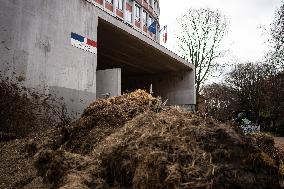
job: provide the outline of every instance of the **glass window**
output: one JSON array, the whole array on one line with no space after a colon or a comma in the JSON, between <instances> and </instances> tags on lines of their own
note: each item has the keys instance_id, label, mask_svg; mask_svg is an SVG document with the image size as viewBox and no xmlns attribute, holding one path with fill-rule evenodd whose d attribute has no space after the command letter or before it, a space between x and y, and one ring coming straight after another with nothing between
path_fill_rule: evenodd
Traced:
<instances>
[{"instance_id":1,"label":"glass window","mask_svg":"<svg viewBox=\"0 0 284 189\"><path fill-rule=\"evenodd\" d=\"M143 12L143 23L147 24L147 13L144 9Z\"/></svg>"},{"instance_id":2,"label":"glass window","mask_svg":"<svg viewBox=\"0 0 284 189\"><path fill-rule=\"evenodd\" d=\"M132 13L130 11L126 11L126 20L128 23L132 23Z\"/></svg>"},{"instance_id":3,"label":"glass window","mask_svg":"<svg viewBox=\"0 0 284 189\"><path fill-rule=\"evenodd\" d=\"M113 0L106 0L108 3L113 4Z\"/></svg>"},{"instance_id":4,"label":"glass window","mask_svg":"<svg viewBox=\"0 0 284 189\"><path fill-rule=\"evenodd\" d=\"M152 4L153 0L149 0L149 5L152 6Z\"/></svg>"},{"instance_id":5,"label":"glass window","mask_svg":"<svg viewBox=\"0 0 284 189\"><path fill-rule=\"evenodd\" d=\"M153 22L153 18L150 16L149 15L148 22L148 26L150 26Z\"/></svg>"},{"instance_id":6,"label":"glass window","mask_svg":"<svg viewBox=\"0 0 284 189\"><path fill-rule=\"evenodd\" d=\"M124 0L118 0L117 8L121 10L123 10L123 4Z\"/></svg>"},{"instance_id":7,"label":"glass window","mask_svg":"<svg viewBox=\"0 0 284 189\"><path fill-rule=\"evenodd\" d=\"M154 0L154 8L155 12L159 12L157 11L158 9L158 5L157 0Z\"/></svg>"},{"instance_id":8,"label":"glass window","mask_svg":"<svg viewBox=\"0 0 284 189\"><path fill-rule=\"evenodd\" d=\"M140 11L141 7L137 5L135 7L135 16L136 20L140 21L140 16L141 18Z\"/></svg>"}]
</instances>

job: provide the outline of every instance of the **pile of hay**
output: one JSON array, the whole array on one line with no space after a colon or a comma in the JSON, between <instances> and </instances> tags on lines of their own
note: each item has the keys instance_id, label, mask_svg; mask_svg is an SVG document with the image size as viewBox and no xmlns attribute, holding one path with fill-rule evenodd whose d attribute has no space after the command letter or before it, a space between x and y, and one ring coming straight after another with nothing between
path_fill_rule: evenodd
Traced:
<instances>
[{"instance_id":1,"label":"pile of hay","mask_svg":"<svg viewBox=\"0 0 284 189\"><path fill-rule=\"evenodd\" d=\"M19 83L13 82L4 77L0 75L0 142L24 138L38 131L44 130L48 128L57 126L59 124L64 124L71 120L63 111L65 107L56 98L49 95L42 94L28 89Z\"/></svg>"},{"instance_id":2,"label":"pile of hay","mask_svg":"<svg viewBox=\"0 0 284 189\"><path fill-rule=\"evenodd\" d=\"M267 134L259 133L255 133L250 135L257 141L255 141L259 148L264 152L277 161L277 165L279 168L279 175L283 180L284 178L284 153L281 149L276 147L275 144L274 138L271 136Z\"/></svg>"},{"instance_id":3,"label":"pile of hay","mask_svg":"<svg viewBox=\"0 0 284 189\"><path fill-rule=\"evenodd\" d=\"M43 182L47 188L74 189L132 188L139 189L155 188L159 189L194 188L216 188L220 189L231 188L268 188L275 189L280 188L279 183L278 164L277 159L259 148L254 138L245 136L238 132L230 125L220 124L209 118L205 119L191 113L174 108L163 107L161 102L145 92L138 89L136 92L105 100L99 100L91 104L85 111L81 118L73 124L67 125L56 132L54 137L49 138L46 142L39 144L31 142L26 149L31 149L38 175L43 178Z\"/></svg>"}]
</instances>

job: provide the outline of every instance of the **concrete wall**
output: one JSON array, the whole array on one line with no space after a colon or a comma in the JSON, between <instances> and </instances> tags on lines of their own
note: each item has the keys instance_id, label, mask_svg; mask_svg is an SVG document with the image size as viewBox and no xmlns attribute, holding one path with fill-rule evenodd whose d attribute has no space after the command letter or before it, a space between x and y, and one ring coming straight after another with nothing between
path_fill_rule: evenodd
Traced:
<instances>
[{"instance_id":1,"label":"concrete wall","mask_svg":"<svg viewBox=\"0 0 284 189\"><path fill-rule=\"evenodd\" d=\"M109 92L113 95L120 94L119 83L119 79L120 71L112 72L98 72L98 77L96 77L97 64L97 55L86 52L72 46L70 40L71 31L98 42L98 51L100 47L99 39L97 39L98 25L98 17L117 27L113 32L118 32L118 27L122 31L128 33L128 38L124 40L117 38L118 44L122 43L129 46L125 41L133 39L140 41L139 45L144 45L143 54L139 58L149 55L148 51L152 51L160 56L155 59L160 60L161 64L156 63L153 68L144 64L137 65L140 61L133 61L133 67L141 67L151 73L154 68L161 73L158 68L174 70L178 67L187 70L195 67L176 55L127 25L84 0L0 0L0 70L2 75L7 76L13 80L21 79L25 86L47 94L52 94L58 97L63 97L69 111L77 113L78 116L86 106L93 100L102 93ZM182 73L160 74L148 76L132 78L134 82L144 84L141 88L147 86L153 83L155 92L160 95L165 99L169 99L169 104L195 104L193 71L186 71ZM132 55L128 51L123 52L136 60L137 56ZM117 82L111 77L117 77ZM134 46L138 44L133 42ZM122 84L130 84L127 82ZM111 36L111 34L104 34Z\"/></svg>"},{"instance_id":2,"label":"concrete wall","mask_svg":"<svg viewBox=\"0 0 284 189\"><path fill-rule=\"evenodd\" d=\"M97 88L96 92L97 96L97 99L107 97L103 94L109 93L111 98L112 97L121 95L121 69L108 69L106 70L99 70L98 69L96 79L97 77Z\"/></svg>"},{"instance_id":3,"label":"concrete wall","mask_svg":"<svg viewBox=\"0 0 284 189\"><path fill-rule=\"evenodd\" d=\"M149 91L151 83L153 86L153 91L155 96L161 96L163 100L168 100L167 105L196 105L195 90L194 84L195 82L195 75L193 70L189 71L174 73L168 73L157 75L148 75L136 77L123 77L122 84L124 91L129 90L134 90L140 88Z\"/></svg>"},{"instance_id":4,"label":"concrete wall","mask_svg":"<svg viewBox=\"0 0 284 189\"><path fill-rule=\"evenodd\" d=\"M78 104L86 105L96 97L96 70L97 56L71 46L70 39L71 32L77 33L93 40L97 41L97 30L98 18L96 8L84 0L0 0L0 68L1 74L14 79L20 76L24 81L24 85L46 93L54 93L58 96L63 96L68 105L80 113L81 105L77 108Z\"/></svg>"}]
</instances>

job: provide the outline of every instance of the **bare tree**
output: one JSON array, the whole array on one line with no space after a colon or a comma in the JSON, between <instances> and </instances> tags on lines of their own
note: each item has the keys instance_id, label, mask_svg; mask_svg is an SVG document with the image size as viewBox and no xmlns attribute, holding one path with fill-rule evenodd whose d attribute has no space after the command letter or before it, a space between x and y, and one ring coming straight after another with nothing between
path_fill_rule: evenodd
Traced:
<instances>
[{"instance_id":1,"label":"bare tree","mask_svg":"<svg viewBox=\"0 0 284 189\"><path fill-rule=\"evenodd\" d=\"M220 49L220 45L223 38L227 31L227 19L217 11L213 11L209 9L189 9L187 13L182 16L178 19L178 25L179 27L177 35L178 43L178 49L181 55L195 65L195 70L197 103L197 109L201 87L204 82L211 74L214 69L218 67L216 59L222 55L222 51Z\"/></svg>"},{"instance_id":2,"label":"bare tree","mask_svg":"<svg viewBox=\"0 0 284 189\"><path fill-rule=\"evenodd\" d=\"M229 120L232 116L232 114L234 111L239 109L238 104L238 100L237 95L233 92L235 92L232 88L224 83L212 83L214 84L206 85L202 91L202 95L204 99L204 106L203 111L201 110L202 108L200 107L200 111L206 114L206 115L211 116L216 119L224 122Z\"/></svg>"},{"instance_id":3,"label":"bare tree","mask_svg":"<svg viewBox=\"0 0 284 189\"><path fill-rule=\"evenodd\" d=\"M271 30L270 32L271 36L270 43L272 47L272 49L270 53L268 55L269 62L275 65L279 68L280 68L284 69L284 4L282 1L282 4L278 10L276 12L274 20L271 26Z\"/></svg>"},{"instance_id":4,"label":"bare tree","mask_svg":"<svg viewBox=\"0 0 284 189\"><path fill-rule=\"evenodd\" d=\"M228 74L226 81L226 85L230 87L237 98L234 102L240 109L238 110L252 111L256 114L258 121L263 121L265 120L270 122L270 124L265 124L266 129L276 129L276 122L278 122L282 116L283 110L284 97L283 78L283 74L280 74L276 66L272 64L260 63L246 63L237 65L233 71ZM271 126L271 128L267 128Z\"/></svg>"}]
</instances>

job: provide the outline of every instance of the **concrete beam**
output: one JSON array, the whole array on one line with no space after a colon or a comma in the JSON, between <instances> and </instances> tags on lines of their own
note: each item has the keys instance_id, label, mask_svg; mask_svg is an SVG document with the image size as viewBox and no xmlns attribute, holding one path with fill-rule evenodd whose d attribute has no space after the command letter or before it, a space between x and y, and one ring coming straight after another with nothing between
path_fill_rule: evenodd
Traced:
<instances>
[{"instance_id":1,"label":"concrete beam","mask_svg":"<svg viewBox=\"0 0 284 189\"><path fill-rule=\"evenodd\" d=\"M130 27L119 20L115 18L107 13L103 11L98 8L95 8L98 10L98 14L99 18L115 26L121 30L132 36L138 40L145 44L145 48L146 46L154 48L155 50L161 52L169 59L174 59L176 60L176 64L182 64L190 69L194 69L194 65L188 62L177 55L171 51L162 46L149 38L141 33ZM135 10L133 13L133 19L135 16ZM133 7L135 5L134 3Z\"/></svg>"}]
</instances>

